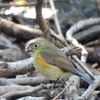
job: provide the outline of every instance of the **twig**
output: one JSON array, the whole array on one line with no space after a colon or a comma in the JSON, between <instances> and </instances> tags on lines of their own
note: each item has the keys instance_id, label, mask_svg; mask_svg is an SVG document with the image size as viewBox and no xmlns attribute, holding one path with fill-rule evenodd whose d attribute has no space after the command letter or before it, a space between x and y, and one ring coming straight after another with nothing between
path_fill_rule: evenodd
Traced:
<instances>
[{"instance_id":1,"label":"twig","mask_svg":"<svg viewBox=\"0 0 100 100\"><path fill-rule=\"evenodd\" d=\"M69 83L58 95L51 100L57 100L66 90L74 81L73 81Z\"/></svg>"},{"instance_id":2,"label":"twig","mask_svg":"<svg viewBox=\"0 0 100 100\"><path fill-rule=\"evenodd\" d=\"M0 99L2 98L6 98L6 99L15 97L19 98L17 97L28 96L30 94L31 96L31 94L36 92L44 88L46 88L46 85L44 85L40 84L42 85L37 86L25 91L12 91L1 96L0 95Z\"/></svg>"},{"instance_id":3,"label":"twig","mask_svg":"<svg viewBox=\"0 0 100 100\"><path fill-rule=\"evenodd\" d=\"M42 30L44 33L46 29L46 33L47 34L43 35L48 37L50 35L50 31L48 26L45 20L42 15L42 7L44 3L44 0L37 0L35 7L36 11L36 18L41 30Z\"/></svg>"},{"instance_id":4,"label":"twig","mask_svg":"<svg viewBox=\"0 0 100 100\"><path fill-rule=\"evenodd\" d=\"M98 77L94 82L92 85L91 83L87 90L83 93L81 97L77 98L77 100L88 100L88 98L92 95L94 91L100 84L100 76L98 76Z\"/></svg>"},{"instance_id":5,"label":"twig","mask_svg":"<svg viewBox=\"0 0 100 100\"><path fill-rule=\"evenodd\" d=\"M51 36L55 38L61 42L66 48L66 45L69 49L69 46L66 40L63 39L56 34L58 33L55 33L50 27Z\"/></svg>"},{"instance_id":6,"label":"twig","mask_svg":"<svg viewBox=\"0 0 100 100\"><path fill-rule=\"evenodd\" d=\"M11 100L15 100L12 98L17 98L16 99L24 96L28 96L33 94L37 92L38 91L42 90L43 89L48 89L53 88L51 87L55 84L40 84L40 85L33 87L32 86L19 86L19 88L21 87L23 88L24 89L22 90L18 89L18 88L14 90L14 88L12 85L12 89L8 89L11 91L7 93L7 92L4 94L0 96L0 100L3 98L7 99L11 98L13 99ZM61 85L57 84L56 87L59 87ZM25 88L24 88L23 87L27 87ZM18 87L18 86L17 85L17 87ZM8 88L9 88L9 87L8 86Z\"/></svg>"},{"instance_id":7,"label":"twig","mask_svg":"<svg viewBox=\"0 0 100 100\"><path fill-rule=\"evenodd\" d=\"M90 70L80 61L76 55L73 55L72 57L82 68L85 72L87 72L88 75L93 79L95 79L94 75L90 72L92 71L88 71Z\"/></svg>"},{"instance_id":8,"label":"twig","mask_svg":"<svg viewBox=\"0 0 100 100\"><path fill-rule=\"evenodd\" d=\"M80 77L75 75L73 75L68 78L68 82L74 81L74 83L69 87L71 88L67 89L67 91L65 93L65 100L72 100L72 98L75 98L79 97L79 91L80 81ZM66 84L65 83L65 85L66 85Z\"/></svg>"},{"instance_id":9,"label":"twig","mask_svg":"<svg viewBox=\"0 0 100 100\"><path fill-rule=\"evenodd\" d=\"M54 15L54 19L57 29L59 35L63 38L64 38L59 24L57 15L55 9L54 1L53 0L49 0L50 6L51 4L51 8L52 10Z\"/></svg>"},{"instance_id":10,"label":"twig","mask_svg":"<svg viewBox=\"0 0 100 100\"><path fill-rule=\"evenodd\" d=\"M59 39L57 38L57 40L55 38L52 38L52 36L51 36L51 29L50 29L49 25L47 25L46 21L45 21L45 19L43 18L43 16L42 16L42 7L44 2L44 0L37 0L35 8L36 9L36 19L37 19L38 24L39 24L40 28L42 31L45 32L44 36L42 36L51 42L56 42L54 43L56 46L60 47L60 48L63 47L62 41L60 44ZM56 34L55 36L53 35L55 37L56 36L56 37L58 37ZM53 41L55 39L55 41ZM45 30L46 30L46 33ZM65 43L63 42L65 44ZM61 40L61 39L60 40ZM58 41L57 41L58 40ZM58 42L59 42L59 43Z\"/></svg>"}]
</instances>

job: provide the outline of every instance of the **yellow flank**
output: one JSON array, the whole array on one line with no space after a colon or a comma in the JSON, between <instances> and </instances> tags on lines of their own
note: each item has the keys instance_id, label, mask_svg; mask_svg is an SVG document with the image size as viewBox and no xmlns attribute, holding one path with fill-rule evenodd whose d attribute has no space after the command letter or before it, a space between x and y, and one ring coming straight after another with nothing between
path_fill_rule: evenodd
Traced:
<instances>
[{"instance_id":1,"label":"yellow flank","mask_svg":"<svg viewBox=\"0 0 100 100\"><path fill-rule=\"evenodd\" d=\"M48 79L52 80L56 80L58 78L62 78L70 75L70 73L67 73L62 70L57 66L55 66L44 61L39 53L36 55L35 65L36 69L40 74L44 76Z\"/></svg>"},{"instance_id":2,"label":"yellow flank","mask_svg":"<svg viewBox=\"0 0 100 100\"><path fill-rule=\"evenodd\" d=\"M39 53L37 55L37 62L38 66L44 67L52 67L54 66L44 61ZM41 65L42 65L43 66L41 66Z\"/></svg>"}]
</instances>

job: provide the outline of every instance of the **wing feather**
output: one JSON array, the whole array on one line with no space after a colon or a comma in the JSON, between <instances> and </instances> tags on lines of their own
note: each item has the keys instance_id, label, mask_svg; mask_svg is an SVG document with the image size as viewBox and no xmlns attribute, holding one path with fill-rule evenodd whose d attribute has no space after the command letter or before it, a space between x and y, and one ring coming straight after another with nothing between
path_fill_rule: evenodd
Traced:
<instances>
[{"instance_id":1,"label":"wing feather","mask_svg":"<svg viewBox=\"0 0 100 100\"><path fill-rule=\"evenodd\" d=\"M65 72L70 72L75 74L79 76L80 76L77 72L75 67L74 66L70 61L68 58L66 58L65 54L61 51L59 51L59 55L57 51L56 53L56 50L50 49L49 47L49 52L47 52L48 50L44 50L40 52L42 58L47 62L58 67L64 71Z\"/></svg>"}]
</instances>

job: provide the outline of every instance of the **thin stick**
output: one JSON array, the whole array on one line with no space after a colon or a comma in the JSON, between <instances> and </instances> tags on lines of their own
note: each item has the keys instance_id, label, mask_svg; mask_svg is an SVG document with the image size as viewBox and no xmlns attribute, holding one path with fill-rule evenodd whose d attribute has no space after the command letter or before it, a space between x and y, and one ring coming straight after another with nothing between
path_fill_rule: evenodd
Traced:
<instances>
[{"instance_id":1,"label":"thin stick","mask_svg":"<svg viewBox=\"0 0 100 100\"><path fill-rule=\"evenodd\" d=\"M57 29L59 35L63 38L64 38L59 24L57 15L55 10L55 6L53 0L49 0L50 5L54 15L54 19Z\"/></svg>"},{"instance_id":2,"label":"thin stick","mask_svg":"<svg viewBox=\"0 0 100 100\"><path fill-rule=\"evenodd\" d=\"M75 81L71 81L59 94L51 100L56 100L67 90L65 89L69 89L67 88Z\"/></svg>"},{"instance_id":3,"label":"thin stick","mask_svg":"<svg viewBox=\"0 0 100 100\"><path fill-rule=\"evenodd\" d=\"M87 72L88 75L93 79L95 79L94 76L90 70L78 59L76 55L73 55L72 57L82 68L85 72Z\"/></svg>"}]
</instances>

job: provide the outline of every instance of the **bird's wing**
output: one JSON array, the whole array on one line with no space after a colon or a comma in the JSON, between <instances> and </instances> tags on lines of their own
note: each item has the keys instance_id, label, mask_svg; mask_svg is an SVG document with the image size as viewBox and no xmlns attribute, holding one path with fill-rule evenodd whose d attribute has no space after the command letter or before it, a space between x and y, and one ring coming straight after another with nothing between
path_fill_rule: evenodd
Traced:
<instances>
[{"instance_id":1,"label":"bird's wing","mask_svg":"<svg viewBox=\"0 0 100 100\"><path fill-rule=\"evenodd\" d=\"M65 57L62 56L65 55L61 52L59 52L61 54L56 53L58 52L56 51L52 49L50 51L50 48L48 53L47 51L49 50L44 50L40 52L42 58L47 62L58 67L64 71L65 72L70 72L75 74L79 76L81 75L77 73L76 69L73 65L70 61L68 61L70 60Z\"/></svg>"},{"instance_id":2,"label":"bird's wing","mask_svg":"<svg viewBox=\"0 0 100 100\"><path fill-rule=\"evenodd\" d=\"M47 53L48 50L44 50L40 52L42 58L47 62L58 67L64 71L65 72L69 72L74 73L74 74L79 76L89 83L91 83L89 84L93 83L93 80L92 80L84 74L77 69L70 61L67 57L66 59L66 56L61 52L53 49L49 49L49 53L48 51Z\"/></svg>"}]
</instances>

